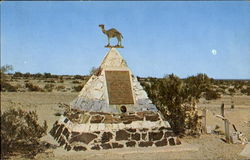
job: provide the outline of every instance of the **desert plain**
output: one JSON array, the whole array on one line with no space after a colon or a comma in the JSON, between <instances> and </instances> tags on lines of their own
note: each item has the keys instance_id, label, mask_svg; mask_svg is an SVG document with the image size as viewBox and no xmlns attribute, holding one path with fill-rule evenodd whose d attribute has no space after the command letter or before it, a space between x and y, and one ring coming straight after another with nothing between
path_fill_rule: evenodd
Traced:
<instances>
[{"instance_id":1,"label":"desert plain","mask_svg":"<svg viewBox=\"0 0 250 160\"><path fill-rule=\"evenodd\" d=\"M250 158L240 155L241 151L244 149L245 145L241 144L231 144L225 143L224 127L224 122L215 116L220 114L220 107L223 102L225 105L225 117L229 119L230 123L235 125L238 131L241 131L250 141L250 96L242 94L236 94L233 96L227 95L223 95L219 98L214 100L208 100L201 98L197 106L200 114L202 109L207 108L207 126L212 130L216 127L219 133L203 134L199 137L186 136L181 138L182 146L171 146L158 148L154 147L139 149L132 148L108 150L104 151L89 151L85 152L67 151L60 147L49 134L48 134L40 140L59 146L53 149L49 149L42 153L37 154L34 158L39 160L46 159L53 159L62 160L71 159L78 160L121 159L150 160L173 159L242 159L242 160ZM48 126L48 133L53 124L65 110L58 105L61 103L69 104L73 99L77 97L79 91L72 90L66 86L75 85L72 80L67 80L62 83L67 87L63 91L55 90L47 92L42 92L36 91L34 92L22 90L18 92L1 92L1 112L3 112L10 108L20 108L28 111L32 110L37 112L39 118L39 122L41 123L46 119ZM12 159L28 159L21 155L15 154L9 158ZM232 99L234 102L234 109L231 109L231 105ZM43 84L41 83L32 81L36 84ZM79 80L81 85L84 81ZM229 131L233 131L232 126ZM11 82L12 84L16 84L16 82ZM54 85L58 85L56 82ZM19 79L20 86L23 82L21 84Z\"/></svg>"}]
</instances>

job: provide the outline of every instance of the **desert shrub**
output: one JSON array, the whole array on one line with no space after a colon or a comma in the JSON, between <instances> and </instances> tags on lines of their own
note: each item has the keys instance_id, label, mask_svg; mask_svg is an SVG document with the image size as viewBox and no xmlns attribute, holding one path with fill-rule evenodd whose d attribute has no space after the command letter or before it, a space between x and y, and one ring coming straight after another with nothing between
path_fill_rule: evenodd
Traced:
<instances>
[{"instance_id":1,"label":"desert shrub","mask_svg":"<svg viewBox=\"0 0 250 160\"><path fill-rule=\"evenodd\" d=\"M53 89L55 85L53 84L47 84L44 86L44 90L48 92L51 92Z\"/></svg>"},{"instance_id":2,"label":"desert shrub","mask_svg":"<svg viewBox=\"0 0 250 160\"><path fill-rule=\"evenodd\" d=\"M32 77L37 78L42 78L44 76L40 73L37 73L32 75L34 76Z\"/></svg>"},{"instance_id":3,"label":"desert shrub","mask_svg":"<svg viewBox=\"0 0 250 160\"><path fill-rule=\"evenodd\" d=\"M224 90L226 90L228 87L224 85L220 85L219 87Z\"/></svg>"},{"instance_id":4,"label":"desert shrub","mask_svg":"<svg viewBox=\"0 0 250 160\"><path fill-rule=\"evenodd\" d=\"M72 82L73 84L77 84L82 83L76 80L73 80Z\"/></svg>"},{"instance_id":5,"label":"desert shrub","mask_svg":"<svg viewBox=\"0 0 250 160\"><path fill-rule=\"evenodd\" d=\"M1 114L1 158L4 158L13 152L21 152L25 151L30 153L36 149L39 144L40 138L45 135L48 127L46 122L45 120L43 125L39 125L38 121L38 117L35 111L29 111L29 112L19 109L11 109Z\"/></svg>"},{"instance_id":6,"label":"desert shrub","mask_svg":"<svg viewBox=\"0 0 250 160\"><path fill-rule=\"evenodd\" d=\"M201 95L202 91L199 91L199 94L193 93L194 89L194 86L190 86L190 82L186 83L175 75L172 74L162 79L150 78L150 84L144 82L144 87L147 92L150 98L157 107L161 112L166 120L168 120L175 133L182 135L185 134L194 135L198 135L200 132L200 123L198 114L196 106L198 99ZM194 84L200 86L203 84Z\"/></svg>"},{"instance_id":7,"label":"desert shrub","mask_svg":"<svg viewBox=\"0 0 250 160\"><path fill-rule=\"evenodd\" d=\"M239 81L235 83L235 87L234 88L238 90L242 89L244 85L244 81Z\"/></svg>"},{"instance_id":8,"label":"desert shrub","mask_svg":"<svg viewBox=\"0 0 250 160\"><path fill-rule=\"evenodd\" d=\"M23 77L23 74L20 72L15 72L13 75L13 77Z\"/></svg>"},{"instance_id":9,"label":"desert shrub","mask_svg":"<svg viewBox=\"0 0 250 160\"><path fill-rule=\"evenodd\" d=\"M207 89L211 88L211 83L212 79L211 79L205 74L198 74L195 76L191 76L186 79L185 78L185 83L186 83L189 90L189 92L190 96L196 98L194 99L198 99L201 98L203 91L204 93Z\"/></svg>"},{"instance_id":10,"label":"desert shrub","mask_svg":"<svg viewBox=\"0 0 250 160\"><path fill-rule=\"evenodd\" d=\"M225 90L221 88L217 88L216 91L218 94L225 94L227 92Z\"/></svg>"},{"instance_id":11,"label":"desert shrub","mask_svg":"<svg viewBox=\"0 0 250 160\"><path fill-rule=\"evenodd\" d=\"M231 96L233 96L235 94L236 90L233 88L229 88L228 90Z\"/></svg>"},{"instance_id":12,"label":"desert shrub","mask_svg":"<svg viewBox=\"0 0 250 160\"><path fill-rule=\"evenodd\" d=\"M59 112L57 112L53 115L57 116L61 116L62 114Z\"/></svg>"},{"instance_id":13,"label":"desert shrub","mask_svg":"<svg viewBox=\"0 0 250 160\"><path fill-rule=\"evenodd\" d=\"M44 80L45 83L56 83L55 80Z\"/></svg>"},{"instance_id":14,"label":"desert shrub","mask_svg":"<svg viewBox=\"0 0 250 160\"><path fill-rule=\"evenodd\" d=\"M57 91L61 91L65 89L65 86L61 85L57 86L56 89Z\"/></svg>"},{"instance_id":15,"label":"desert shrub","mask_svg":"<svg viewBox=\"0 0 250 160\"><path fill-rule=\"evenodd\" d=\"M85 78L85 76L77 75L76 76L75 74L74 79L84 80Z\"/></svg>"},{"instance_id":16,"label":"desert shrub","mask_svg":"<svg viewBox=\"0 0 250 160\"><path fill-rule=\"evenodd\" d=\"M167 77L168 78L163 79L159 85L159 93L160 97L159 98L161 105L160 109L164 114L165 112L164 116L169 122L173 128L174 131L178 134L185 134L183 133L195 135L194 134L199 134L199 120L198 113L196 109L196 102L197 102L200 95L196 93L192 92L194 91L194 87L189 84L185 83L182 81L176 76L172 74ZM197 92L201 94L201 91ZM197 85L199 84L195 84L193 85Z\"/></svg>"},{"instance_id":17,"label":"desert shrub","mask_svg":"<svg viewBox=\"0 0 250 160\"><path fill-rule=\"evenodd\" d=\"M46 72L42 75L44 75L44 78L52 78L52 77L51 73L46 73Z\"/></svg>"},{"instance_id":18,"label":"desert shrub","mask_svg":"<svg viewBox=\"0 0 250 160\"><path fill-rule=\"evenodd\" d=\"M24 73L23 76L24 78L28 78L32 76L31 75L28 71L27 73Z\"/></svg>"},{"instance_id":19,"label":"desert shrub","mask_svg":"<svg viewBox=\"0 0 250 160\"><path fill-rule=\"evenodd\" d=\"M1 91L13 92L17 92L18 88L17 86L14 86L9 83L5 82L2 82L0 85Z\"/></svg>"},{"instance_id":20,"label":"desert shrub","mask_svg":"<svg viewBox=\"0 0 250 160\"><path fill-rule=\"evenodd\" d=\"M248 87L244 89L241 89L241 93L244 94L248 95L249 97L250 93L250 87Z\"/></svg>"},{"instance_id":21,"label":"desert shrub","mask_svg":"<svg viewBox=\"0 0 250 160\"><path fill-rule=\"evenodd\" d=\"M207 90L204 94L205 99L208 100L216 99L220 98L220 94L216 91L212 90Z\"/></svg>"},{"instance_id":22,"label":"desert shrub","mask_svg":"<svg viewBox=\"0 0 250 160\"><path fill-rule=\"evenodd\" d=\"M59 84L60 83L64 83L63 76L59 76L58 79Z\"/></svg>"},{"instance_id":23,"label":"desert shrub","mask_svg":"<svg viewBox=\"0 0 250 160\"><path fill-rule=\"evenodd\" d=\"M38 86L33 84L29 82L25 84L25 87L28 88L29 91L43 91L43 89Z\"/></svg>"},{"instance_id":24,"label":"desert shrub","mask_svg":"<svg viewBox=\"0 0 250 160\"><path fill-rule=\"evenodd\" d=\"M81 90L83 87L83 85L79 85L77 86L73 86L73 90L76 92L82 91Z\"/></svg>"}]
</instances>

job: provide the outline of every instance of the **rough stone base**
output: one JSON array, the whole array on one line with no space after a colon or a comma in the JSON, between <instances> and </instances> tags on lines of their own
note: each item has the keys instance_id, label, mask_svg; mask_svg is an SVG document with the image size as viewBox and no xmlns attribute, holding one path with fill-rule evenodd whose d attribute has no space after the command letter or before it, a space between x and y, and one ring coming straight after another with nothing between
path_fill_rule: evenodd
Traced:
<instances>
[{"instance_id":1,"label":"rough stone base","mask_svg":"<svg viewBox=\"0 0 250 160\"><path fill-rule=\"evenodd\" d=\"M100 118L98 114L90 114L92 116L87 123L81 124L73 122L68 118L63 116L57 121L56 121L51 130L50 133L57 141L60 145L64 147L68 151L72 149L76 151L95 150L110 149L114 148L137 147L147 147L154 146L158 147L170 145L177 145L181 144L180 140L175 136L170 127L168 123L164 123L164 122L160 117L153 115L151 112L151 117L156 117L149 120L146 116L140 119L130 121L126 124L124 121L116 123L115 124L113 120L109 121L113 123L104 123L105 118ZM102 122L98 121L101 119Z\"/></svg>"}]
</instances>

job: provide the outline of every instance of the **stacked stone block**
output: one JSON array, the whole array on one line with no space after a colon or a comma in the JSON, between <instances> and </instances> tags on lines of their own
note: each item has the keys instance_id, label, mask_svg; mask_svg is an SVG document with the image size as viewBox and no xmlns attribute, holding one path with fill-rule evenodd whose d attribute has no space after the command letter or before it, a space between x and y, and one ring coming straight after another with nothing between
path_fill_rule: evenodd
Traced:
<instances>
[{"instance_id":1,"label":"stacked stone block","mask_svg":"<svg viewBox=\"0 0 250 160\"><path fill-rule=\"evenodd\" d=\"M143 112L120 114L113 114L97 112L74 112L61 117L54 125L50 132L50 133L58 142L62 146L67 150L83 151L88 150L95 150L110 149L132 147L149 147L153 146L158 147L170 145L177 145L182 144L176 136L175 136L167 122L162 120L159 113L153 112L147 111L149 112Z\"/></svg>"}]
</instances>

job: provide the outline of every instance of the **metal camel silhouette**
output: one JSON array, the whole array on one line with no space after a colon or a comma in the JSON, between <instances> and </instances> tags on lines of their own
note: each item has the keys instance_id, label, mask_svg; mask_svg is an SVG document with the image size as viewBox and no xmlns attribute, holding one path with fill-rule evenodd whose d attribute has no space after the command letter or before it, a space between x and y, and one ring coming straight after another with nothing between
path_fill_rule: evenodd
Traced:
<instances>
[{"instance_id":1,"label":"metal camel silhouette","mask_svg":"<svg viewBox=\"0 0 250 160\"><path fill-rule=\"evenodd\" d=\"M105 30L105 28L103 24L100 24L99 26L102 30L102 31L106 36L107 34L108 39L108 43L105 47L111 48L112 47L119 48L123 48L121 41L123 37L121 33L115 29L114 28L108 29L110 30ZM118 42L116 46L111 46L110 44L110 40L111 38L115 38L116 37Z\"/></svg>"}]
</instances>

